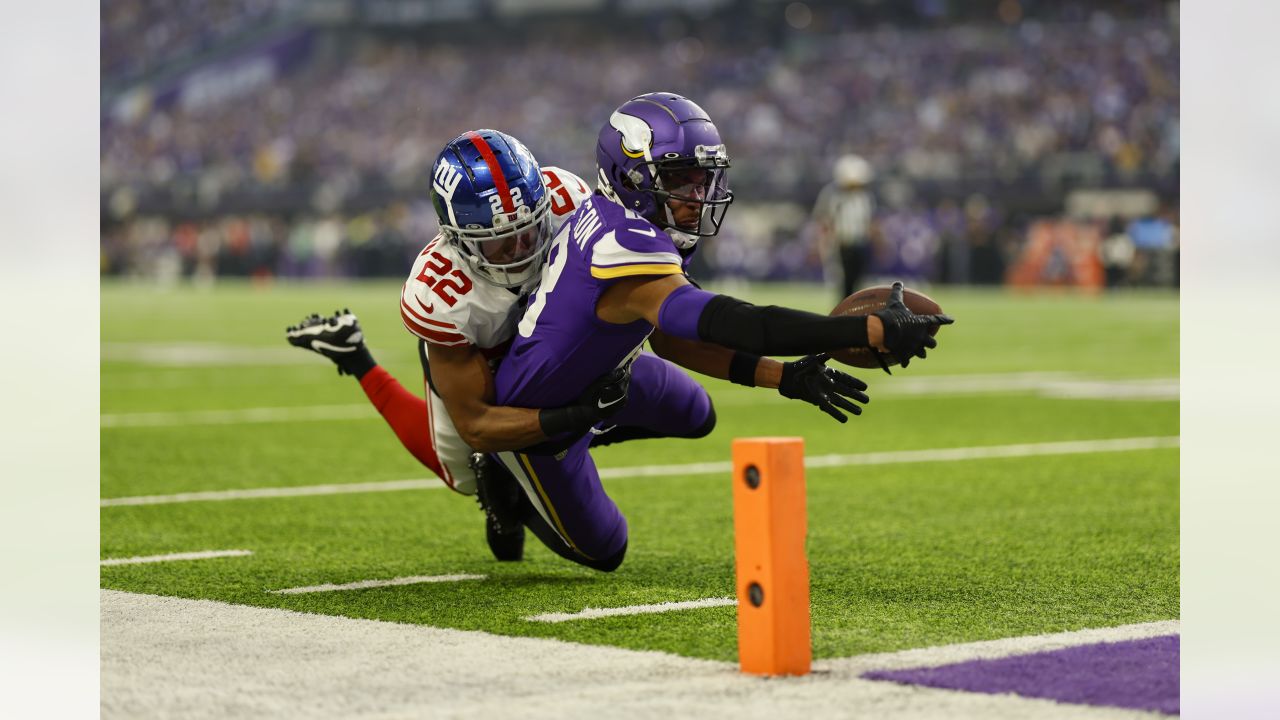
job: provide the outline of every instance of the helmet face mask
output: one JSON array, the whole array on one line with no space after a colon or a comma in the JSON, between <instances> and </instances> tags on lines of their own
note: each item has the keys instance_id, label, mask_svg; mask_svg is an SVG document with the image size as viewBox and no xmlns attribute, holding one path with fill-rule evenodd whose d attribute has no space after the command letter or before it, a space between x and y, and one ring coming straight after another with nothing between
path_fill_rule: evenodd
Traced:
<instances>
[{"instance_id":1,"label":"helmet face mask","mask_svg":"<svg viewBox=\"0 0 1280 720\"><path fill-rule=\"evenodd\" d=\"M733 195L728 186L726 174L730 161L717 129L700 107L683 97L669 93L650 93L628 101L612 114L609 123L600 131L597 155L601 191L605 196L664 228L681 247L690 247L699 239L717 234Z\"/></svg>"},{"instance_id":2,"label":"helmet face mask","mask_svg":"<svg viewBox=\"0 0 1280 720\"><path fill-rule=\"evenodd\" d=\"M733 196L727 185L727 158L725 166L708 168L697 165L658 166L657 176L650 191L658 202L661 215L659 224L669 229L697 238L717 235Z\"/></svg>"},{"instance_id":3,"label":"helmet face mask","mask_svg":"<svg viewBox=\"0 0 1280 720\"><path fill-rule=\"evenodd\" d=\"M465 133L449 143L440 154L433 169L432 197L442 237L459 251L478 279L501 287L514 288L526 285L538 277L550 240L550 204L538 163L525 147L513 137L494 130L478 130Z\"/></svg>"},{"instance_id":4,"label":"helmet face mask","mask_svg":"<svg viewBox=\"0 0 1280 720\"><path fill-rule=\"evenodd\" d=\"M545 194L533 210L524 205L514 213L495 213L493 217L494 227L454 227L441 224L441 231L446 240L459 249L468 263L482 279L502 287L520 287L538 275L550 241L549 201Z\"/></svg>"}]
</instances>

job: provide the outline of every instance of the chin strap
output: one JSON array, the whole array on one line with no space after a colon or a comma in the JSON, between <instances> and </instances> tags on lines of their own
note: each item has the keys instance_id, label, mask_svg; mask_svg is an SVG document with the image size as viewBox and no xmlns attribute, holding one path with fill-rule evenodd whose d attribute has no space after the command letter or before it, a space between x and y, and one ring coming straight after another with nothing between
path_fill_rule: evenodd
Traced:
<instances>
[{"instance_id":1,"label":"chin strap","mask_svg":"<svg viewBox=\"0 0 1280 720\"><path fill-rule=\"evenodd\" d=\"M671 227L664 229L677 247L682 250L686 250L692 248L700 238L698 236L689 234Z\"/></svg>"}]
</instances>

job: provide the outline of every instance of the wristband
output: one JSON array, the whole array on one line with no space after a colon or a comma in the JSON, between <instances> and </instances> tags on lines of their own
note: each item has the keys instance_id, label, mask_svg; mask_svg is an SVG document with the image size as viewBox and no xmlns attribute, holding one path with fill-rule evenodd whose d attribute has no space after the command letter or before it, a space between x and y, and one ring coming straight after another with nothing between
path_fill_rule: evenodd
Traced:
<instances>
[{"instance_id":1,"label":"wristband","mask_svg":"<svg viewBox=\"0 0 1280 720\"><path fill-rule=\"evenodd\" d=\"M756 387L755 376L756 370L762 358L756 355L735 350L730 363L728 379L733 383L750 387Z\"/></svg>"},{"instance_id":2,"label":"wristband","mask_svg":"<svg viewBox=\"0 0 1280 720\"><path fill-rule=\"evenodd\" d=\"M582 405L572 405L563 407L542 409L538 415L540 427L544 435L551 438L568 433L583 433L599 420L599 415L593 408Z\"/></svg>"}]
</instances>

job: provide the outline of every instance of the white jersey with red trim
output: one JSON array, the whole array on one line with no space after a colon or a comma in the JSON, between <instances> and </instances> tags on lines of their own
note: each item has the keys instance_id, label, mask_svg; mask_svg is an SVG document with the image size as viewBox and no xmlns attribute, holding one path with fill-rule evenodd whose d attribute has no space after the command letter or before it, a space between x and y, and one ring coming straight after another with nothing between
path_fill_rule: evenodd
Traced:
<instances>
[{"instance_id":1,"label":"white jersey with red trim","mask_svg":"<svg viewBox=\"0 0 1280 720\"><path fill-rule=\"evenodd\" d=\"M447 346L474 345L489 357L504 354L520 316L516 309L517 293L474 277L459 250L438 235L426 247L415 261L408 279L402 288L401 313L404 324L411 333L429 343ZM550 204L551 235L555 235L563 223L592 193L583 178L563 169L547 166L541 169Z\"/></svg>"}]
</instances>

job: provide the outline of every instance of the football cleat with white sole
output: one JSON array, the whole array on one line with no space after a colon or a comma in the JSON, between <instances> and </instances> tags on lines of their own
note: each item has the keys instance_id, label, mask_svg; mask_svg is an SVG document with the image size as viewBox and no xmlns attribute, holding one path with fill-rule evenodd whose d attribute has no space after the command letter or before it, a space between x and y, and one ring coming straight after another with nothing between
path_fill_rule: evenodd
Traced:
<instances>
[{"instance_id":1,"label":"football cleat with white sole","mask_svg":"<svg viewBox=\"0 0 1280 720\"><path fill-rule=\"evenodd\" d=\"M338 367L339 374L349 374L359 378L376 365L364 342L364 335L357 317L348 309L343 309L326 318L314 313L303 319L301 323L286 328L286 339L292 345L314 351L332 360Z\"/></svg>"}]
</instances>

